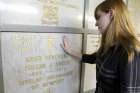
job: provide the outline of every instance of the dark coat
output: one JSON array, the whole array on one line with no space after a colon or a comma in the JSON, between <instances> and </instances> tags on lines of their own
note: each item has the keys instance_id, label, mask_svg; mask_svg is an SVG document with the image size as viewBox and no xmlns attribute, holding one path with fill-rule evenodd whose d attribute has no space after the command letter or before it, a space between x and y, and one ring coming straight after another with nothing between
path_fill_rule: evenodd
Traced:
<instances>
[{"instance_id":1,"label":"dark coat","mask_svg":"<svg viewBox=\"0 0 140 93\"><path fill-rule=\"evenodd\" d=\"M96 57L96 53L91 55L83 54L82 58L82 62L87 63L93 64L96 63L96 78L97 82L96 87L96 92L94 93L140 93L140 54L136 52L135 51L135 56L133 62L128 62L128 57L127 53L123 47L121 46L120 46L116 48L118 49L114 48L116 47L111 47L107 53L102 57L98 58Z\"/></svg>"}]
</instances>

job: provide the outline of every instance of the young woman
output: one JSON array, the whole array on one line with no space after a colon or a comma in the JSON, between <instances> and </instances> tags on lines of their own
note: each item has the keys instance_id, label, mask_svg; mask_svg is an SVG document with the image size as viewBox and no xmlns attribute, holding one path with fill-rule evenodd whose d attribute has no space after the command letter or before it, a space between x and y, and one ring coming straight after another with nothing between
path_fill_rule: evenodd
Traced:
<instances>
[{"instance_id":1,"label":"young woman","mask_svg":"<svg viewBox=\"0 0 140 93\"><path fill-rule=\"evenodd\" d=\"M126 6L122 0L108 0L104 1L96 7L95 14L96 22L96 26L98 26L98 28L102 36L101 39L101 43L99 48L97 52L90 55L77 53L72 49L69 47L69 43L66 37L64 37L63 42L64 43L62 46L65 52L73 56L82 60L82 62L89 63L93 64L96 63L96 80L97 78L96 92L94 93L140 93L140 74L138 73L140 70L140 44L137 38L130 20L129 19L129 15L128 10Z\"/></svg>"}]
</instances>

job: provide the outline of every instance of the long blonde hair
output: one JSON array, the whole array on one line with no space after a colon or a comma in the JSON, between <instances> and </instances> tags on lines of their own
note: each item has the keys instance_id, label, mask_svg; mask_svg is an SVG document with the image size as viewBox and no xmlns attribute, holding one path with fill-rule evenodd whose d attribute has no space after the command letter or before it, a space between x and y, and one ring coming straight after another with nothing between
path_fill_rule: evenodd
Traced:
<instances>
[{"instance_id":1,"label":"long blonde hair","mask_svg":"<svg viewBox=\"0 0 140 93\"><path fill-rule=\"evenodd\" d=\"M98 51L98 55L105 54L112 45L114 43L118 43L122 45L127 52L128 56L128 60L131 61L133 60L134 56L134 51L137 50L135 51L140 51L140 43L137 38L136 35L136 34L131 21L130 20L129 13L127 7L123 1L121 0L108 0L104 1L96 7L95 12L95 18L97 18L97 11L99 11L99 10L108 13L106 12L110 12L108 11L112 9L114 10L114 15L104 34L102 34L101 42L100 47Z\"/></svg>"}]
</instances>

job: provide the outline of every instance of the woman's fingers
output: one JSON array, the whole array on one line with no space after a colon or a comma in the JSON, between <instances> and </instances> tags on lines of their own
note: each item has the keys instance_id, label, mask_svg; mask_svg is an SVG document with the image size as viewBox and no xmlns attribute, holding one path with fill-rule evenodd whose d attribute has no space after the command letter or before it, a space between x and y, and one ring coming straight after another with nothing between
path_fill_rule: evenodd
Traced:
<instances>
[{"instance_id":1,"label":"woman's fingers","mask_svg":"<svg viewBox=\"0 0 140 93\"><path fill-rule=\"evenodd\" d=\"M65 36L63 36L63 44L65 48L68 48L69 46L68 42L68 38Z\"/></svg>"},{"instance_id":2,"label":"woman's fingers","mask_svg":"<svg viewBox=\"0 0 140 93\"><path fill-rule=\"evenodd\" d=\"M61 48L62 47L64 51L68 53L69 51L69 47L70 49L68 39L66 36L63 36L63 44L61 44Z\"/></svg>"},{"instance_id":3,"label":"woman's fingers","mask_svg":"<svg viewBox=\"0 0 140 93\"><path fill-rule=\"evenodd\" d=\"M65 48L65 36L63 36L63 45Z\"/></svg>"}]
</instances>

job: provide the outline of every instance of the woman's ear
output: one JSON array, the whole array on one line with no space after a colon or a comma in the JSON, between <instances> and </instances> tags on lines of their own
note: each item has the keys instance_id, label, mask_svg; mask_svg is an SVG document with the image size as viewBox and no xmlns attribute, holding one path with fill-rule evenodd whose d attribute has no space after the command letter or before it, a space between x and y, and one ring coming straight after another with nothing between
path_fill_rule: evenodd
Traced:
<instances>
[{"instance_id":1,"label":"woman's ear","mask_svg":"<svg viewBox=\"0 0 140 93\"><path fill-rule=\"evenodd\" d=\"M113 18L115 13L114 9L109 9L109 13L111 18Z\"/></svg>"}]
</instances>

